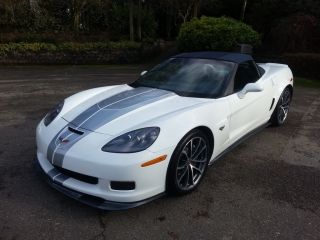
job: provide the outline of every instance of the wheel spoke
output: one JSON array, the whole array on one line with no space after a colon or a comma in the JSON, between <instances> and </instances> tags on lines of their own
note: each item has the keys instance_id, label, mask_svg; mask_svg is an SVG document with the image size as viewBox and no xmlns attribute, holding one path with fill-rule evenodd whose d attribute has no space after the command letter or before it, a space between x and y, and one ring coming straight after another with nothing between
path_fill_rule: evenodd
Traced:
<instances>
[{"instance_id":1,"label":"wheel spoke","mask_svg":"<svg viewBox=\"0 0 320 240\"><path fill-rule=\"evenodd\" d=\"M203 146L196 154L193 158L193 159L197 159L201 153L205 150L206 150L207 147L205 146Z\"/></svg>"},{"instance_id":2,"label":"wheel spoke","mask_svg":"<svg viewBox=\"0 0 320 240\"><path fill-rule=\"evenodd\" d=\"M193 167L190 163L189 168L190 166L191 177L190 175L191 179L191 184L194 185L195 183L194 179L195 180L193 169Z\"/></svg>"},{"instance_id":3,"label":"wheel spoke","mask_svg":"<svg viewBox=\"0 0 320 240\"><path fill-rule=\"evenodd\" d=\"M187 161L186 164L185 162L183 166L179 166L178 165L177 170L181 170L185 168L187 165Z\"/></svg>"},{"instance_id":4,"label":"wheel spoke","mask_svg":"<svg viewBox=\"0 0 320 240\"><path fill-rule=\"evenodd\" d=\"M191 165L193 170L195 170L199 172L201 175L203 171L197 167L196 167L193 165Z\"/></svg>"},{"instance_id":5,"label":"wheel spoke","mask_svg":"<svg viewBox=\"0 0 320 240\"><path fill-rule=\"evenodd\" d=\"M186 156L186 158L189 158L187 151L185 149L180 153ZM181 156L180 157L181 159Z\"/></svg>"},{"instance_id":6,"label":"wheel spoke","mask_svg":"<svg viewBox=\"0 0 320 240\"><path fill-rule=\"evenodd\" d=\"M178 180L179 185L181 181L186 174L189 170L188 171L188 166L184 172L183 172Z\"/></svg>"},{"instance_id":7,"label":"wheel spoke","mask_svg":"<svg viewBox=\"0 0 320 240\"><path fill-rule=\"evenodd\" d=\"M199 160L195 159L193 159L190 161L197 163L201 163L206 162L206 159Z\"/></svg>"},{"instance_id":8,"label":"wheel spoke","mask_svg":"<svg viewBox=\"0 0 320 240\"><path fill-rule=\"evenodd\" d=\"M290 102L290 98L287 98L283 103L282 105L284 106L288 106Z\"/></svg>"},{"instance_id":9,"label":"wheel spoke","mask_svg":"<svg viewBox=\"0 0 320 240\"><path fill-rule=\"evenodd\" d=\"M190 172L188 165L186 169L187 169L187 174L185 187L188 187L189 183L189 174L190 176L189 172Z\"/></svg>"},{"instance_id":10,"label":"wheel spoke","mask_svg":"<svg viewBox=\"0 0 320 240\"><path fill-rule=\"evenodd\" d=\"M291 100L291 93L289 88L286 88L281 95L278 102L277 106L277 110L276 120L277 120L276 124L279 125L283 124L287 117L289 111Z\"/></svg>"},{"instance_id":11,"label":"wheel spoke","mask_svg":"<svg viewBox=\"0 0 320 240\"><path fill-rule=\"evenodd\" d=\"M283 122L286 118L288 113L289 107L289 105L286 105L284 104L280 106L280 110L281 110L279 113L279 120Z\"/></svg>"},{"instance_id":12,"label":"wheel spoke","mask_svg":"<svg viewBox=\"0 0 320 240\"><path fill-rule=\"evenodd\" d=\"M191 158L195 158L194 157L195 152L196 154L199 149L201 145L202 141L203 140L199 139L199 142L195 150L194 149L194 153L193 155L192 153Z\"/></svg>"},{"instance_id":13,"label":"wheel spoke","mask_svg":"<svg viewBox=\"0 0 320 240\"><path fill-rule=\"evenodd\" d=\"M284 116L284 112L280 106L279 119L281 121L283 121Z\"/></svg>"}]
</instances>

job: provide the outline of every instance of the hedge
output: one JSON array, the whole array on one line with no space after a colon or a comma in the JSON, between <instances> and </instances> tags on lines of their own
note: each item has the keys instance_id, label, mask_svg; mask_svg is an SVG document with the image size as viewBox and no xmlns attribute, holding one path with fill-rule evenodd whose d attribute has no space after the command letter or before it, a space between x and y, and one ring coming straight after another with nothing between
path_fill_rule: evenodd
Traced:
<instances>
[{"instance_id":1,"label":"hedge","mask_svg":"<svg viewBox=\"0 0 320 240\"><path fill-rule=\"evenodd\" d=\"M125 64L140 63L147 61L156 57L164 51L159 43L152 43L142 42L142 43L126 41L121 41L119 42L108 42L78 43L74 42L56 43L22 43L24 42L16 43L0 44L0 65L32 64Z\"/></svg>"},{"instance_id":2,"label":"hedge","mask_svg":"<svg viewBox=\"0 0 320 240\"><path fill-rule=\"evenodd\" d=\"M288 67L291 67L294 74L299 76L306 77L314 78L319 81L320 81L320 54L314 53L287 53L282 56L284 62L290 66Z\"/></svg>"},{"instance_id":3,"label":"hedge","mask_svg":"<svg viewBox=\"0 0 320 240\"><path fill-rule=\"evenodd\" d=\"M38 42L32 43L10 43L0 44L0 56L1 56L13 53L21 53L30 52L35 53L46 52L50 53L59 52L63 52L78 53L90 51L95 51L100 50L98 51L115 50L137 50L141 48L142 44L137 42L125 41L121 41L119 42L104 42L82 43L71 42L61 43L42 43Z\"/></svg>"},{"instance_id":4,"label":"hedge","mask_svg":"<svg viewBox=\"0 0 320 240\"><path fill-rule=\"evenodd\" d=\"M230 18L222 17L218 18L210 17L202 17L199 19L195 18L188 22L184 23L181 27L177 40L178 48L181 51L192 51L215 50L219 50L230 51L235 49L238 44L250 44L257 47L260 43L260 35L249 26L243 23Z\"/></svg>"},{"instance_id":5,"label":"hedge","mask_svg":"<svg viewBox=\"0 0 320 240\"><path fill-rule=\"evenodd\" d=\"M269 62L282 63L286 64L292 69L294 76L306 77L307 78L312 78L319 81L320 83L320 53L287 53L277 56L257 56L255 57L256 61L261 62Z\"/></svg>"}]
</instances>

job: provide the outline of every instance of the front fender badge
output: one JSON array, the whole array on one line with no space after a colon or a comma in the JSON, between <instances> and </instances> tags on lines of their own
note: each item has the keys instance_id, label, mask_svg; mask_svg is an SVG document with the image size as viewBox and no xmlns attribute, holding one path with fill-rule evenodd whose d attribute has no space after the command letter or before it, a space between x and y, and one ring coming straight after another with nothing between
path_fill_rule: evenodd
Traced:
<instances>
[{"instance_id":1,"label":"front fender badge","mask_svg":"<svg viewBox=\"0 0 320 240\"><path fill-rule=\"evenodd\" d=\"M60 142L63 143L68 143L69 141L69 139L65 138L64 138L60 136L59 139Z\"/></svg>"}]
</instances>

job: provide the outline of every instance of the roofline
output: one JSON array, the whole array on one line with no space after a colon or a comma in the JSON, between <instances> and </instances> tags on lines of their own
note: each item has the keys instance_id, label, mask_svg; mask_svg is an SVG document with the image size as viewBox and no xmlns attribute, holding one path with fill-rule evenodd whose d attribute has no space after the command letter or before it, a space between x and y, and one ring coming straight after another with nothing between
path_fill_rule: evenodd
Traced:
<instances>
[{"instance_id":1,"label":"roofline","mask_svg":"<svg viewBox=\"0 0 320 240\"><path fill-rule=\"evenodd\" d=\"M253 60L252 56L248 54L240 53L236 52L232 52L212 51L197 51L195 52L188 52L182 53L172 56L174 58L185 58L204 59L209 59L218 60L236 63L239 63L251 60Z\"/></svg>"}]
</instances>

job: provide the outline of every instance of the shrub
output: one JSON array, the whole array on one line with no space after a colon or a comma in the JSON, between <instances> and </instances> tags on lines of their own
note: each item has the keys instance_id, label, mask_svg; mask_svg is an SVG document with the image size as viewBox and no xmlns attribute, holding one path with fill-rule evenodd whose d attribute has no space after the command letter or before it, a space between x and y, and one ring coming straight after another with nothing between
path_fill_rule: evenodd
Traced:
<instances>
[{"instance_id":1,"label":"shrub","mask_svg":"<svg viewBox=\"0 0 320 240\"><path fill-rule=\"evenodd\" d=\"M314 78L319 81L320 81L320 68L319 70L320 62L320 54L312 53L286 53L288 54L283 54L282 59L282 61L289 65L289 66L292 70L294 75L298 75L298 76Z\"/></svg>"},{"instance_id":2,"label":"shrub","mask_svg":"<svg viewBox=\"0 0 320 240\"><path fill-rule=\"evenodd\" d=\"M8 53L23 52L38 52L43 51L52 52L57 50L57 48L54 44L46 43L8 43L6 44L0 44L0 55L3 55Z\"/></svg>"},{"instance_id":3,"label":"shrub","mask_svg":"<svg viewBox=\"0 0 320 240\"><path fill-rule=\"evenodd\" d=\"M184 23L181 27L177 40L178 48L181 51L191 51L214 50L222 50L227 51L234 50L238 44L250 44L256 46L260 44L260 35L249 26L243 23L230 18L222 17L218 18L210 17L202 17L199 19L193 19L189 22Z\"/></svg>"}]
</instances>

